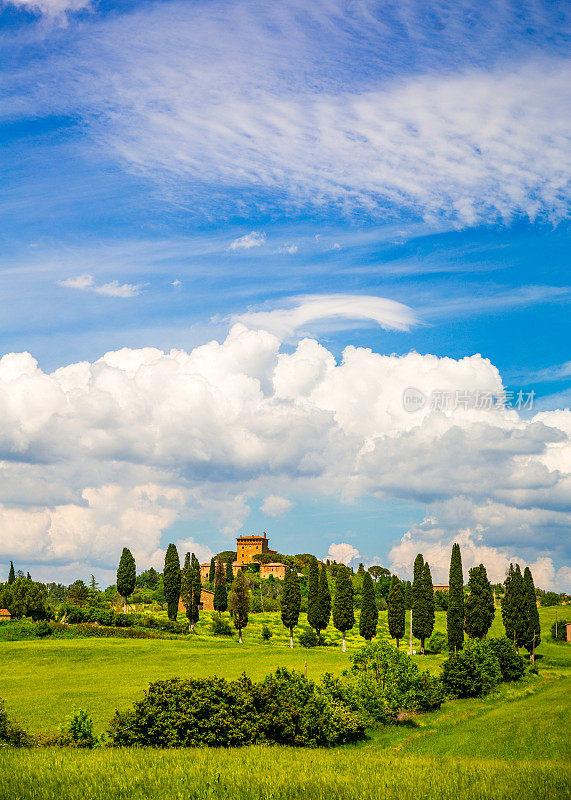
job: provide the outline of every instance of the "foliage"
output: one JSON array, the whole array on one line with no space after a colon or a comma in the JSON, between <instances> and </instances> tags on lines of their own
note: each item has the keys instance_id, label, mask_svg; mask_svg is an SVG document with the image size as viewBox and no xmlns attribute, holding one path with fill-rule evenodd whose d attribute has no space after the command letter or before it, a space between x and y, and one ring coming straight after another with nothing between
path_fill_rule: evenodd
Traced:
<instances>
[{"instance_id":1,"label":"foliage","mask_svg":"<svg viewBox=\"0 0 571 800\"><path fill-rule=\"evenodd\" d=\"M37 623L35 631L37 637L44 638L53 635L53 628L46 620L42 620Z\"/></svg>"},{"instance_id":2,"label":"foliage","mask_svg":"<svg viewBox=\"0 0 571 800\"><path fill-rule=\"evenodd\" d=\"M544 592L540 597L540 605L543 607L550 607L562 604L561 603L561 596L554 592L550 591L548 592Z\"/></svg>"},{"instance_id":3,"label":"foliage","mask_svg":"<svg viewBox=\"0 0 571 800\"><path fill-rule=\"evenodd\" d=\"M93 748L101 744L103 737L98 737L94 732L92 719L84 709L74 709L72 713L60 727L58 740L58 744L65 746L80 748Z\"/></svg>"},{"instance_id":4,"label":"foliage","mask_svg":"<svg viewBox=\"0 0 571 800\"><path fill-rule=\"evenodd\" d=\"M491 648L498 661L502 677L502 681L517 681L523 676L525 669L524 661L522 657L516 653L513 644L504 636L490 638L488 642Z\"/></svg>"},{"instance_id":5,"label":"foliage","mask_svg":"<svg viewBox=\"0 0 571 800\"><path fill-rule=\"evenodd\" d=\"M307 613L308 621L309 625L317 631L320 631L319 596L319 565L316 558L312 557L309 563L308 580Z\"/></svg>"},{"instance_id":6,"label":"foliage","mask_svg":"<svg viewBox=\"0 0 571 800\"><path fill-rule=\"evenodd\" d=\"M235 560L233 556L229 556L226 561L225 572L225 579L227 584L230 585L234 582L233 566L233 561Z\"/></svg>"},{"instance_id":7,"label":"foliage","mask_svg":"<svg viewBox=\"0 0 571 800\"><path fill-rule=\"evenodd\" d=\"M177 678L151 684L144 699L136 703L132 711L115 713L110 726L110 742L116 746L190 747L199 745L227 747L267 742L299 746L321 746L364 739L364 726L360 718L341 703L326 696L300 674L281 668L260 683L254 684L245 675L234 682L215 677L185 680Z\"/></svg>"},{"instance_id":8,"label":"foliage","mask_svg":"<svg viewBox=\"0 0 571 800\"><path fill-rule=\"evenodd\" d=\"M4 585L0 599L2 603L11 613L14 618L30 617L35 621L47 618L49 614L47 607L47 592L43 584L22 577L16 578L13 583Z\"/></svg>"},{"instance_id":9,"label":"foliage","mask_svg":"<svg viewBox=\"0 0 571 800\"><path fill-rule=\"evenodd\" d=\"M428 645L429 651L434 654L439 654L445 652L448 648L448 639L446 635L439 631L438 632L434 632L429 640Z\"/></svg>"},{"instance_id":10,"label":"foliage","mask_svg":"<svg viewBox=\"0 0 571 800\"><path fill-rule=\"evenodd\" d=\"M435 618L433 585L428 562L424 562L422 555L418 554L415 560L414 569L415 578L413 584L413 634L421 641L421 653L424 653L424 644L426 639L430 637L434 626Z\"/></svg>"},{"instance_id":11,"label":"foliage","mask_svg":"<svg viewBox=\"0 0 571 800\"><path fill-rule=\"evenodd\" d=\"M449 584L447 618L447 632L448 648L450 652L455 652L463 647L464 637L464 619L465 615L464 604L463 573L460 546L457 543L453 543L452 549L449 573Z\"/></svg>"},{"instance_id":12,"label":"foliage","mask_svg":"<svg viewBox=\"0 0 571 800\"><path fill-rule=\"evenodd\" d=\"M234 625L239 632L239 640L241 643L241 630L247 626L250 607L249 598L245 576L242 570L238 570L238 572L232 586L229 599L229 609L233 619Z\"/></svg>"},{"instance_id":13,"label":"foliage","mask_svg":"<svg viewBox=\"0 0 571 800\"><path fill-rule=\"evenodd\" d=\"M365 572L363 576L361 611L359 621L359 634L369 642L375 636L378 622L378 611L376 603L373 581L369 573ZM404 617L403 619L403 628L404 626Z\"/></svg>"},{"instance_id":14,"label":"foliage","mask_svg":"<svg viewBox=\"0 0 571 800\"><path fill-rule=\"evenodd\" d=\"M27 733L19 726L15 722L9 721L4 702L0 697L0 747L4 745L9 745L15 747L23 747L31 744L31 740Z\"/></svg>"},{"instance_id":15,"label":"foliage","mask_svg":"<svg viewBox=\"0 0 571 800\"><path fill-rule=\"evenodd\" d=\"M465 603L465 629L468 636L481 639L486 635L492 624L495 614L494 594L491 584L487 577L485 566L481 564L469 569L469 578L467 587L468 593Z\"/></svg>"},{"instance_id":16,"label":"foliage","mask_svg":"<svg viewBox=\"0 0 571 800\"><path fill-rule=\"evenodd\" d=\"M211 559L208 579L211 584L214 582L215 578L216 564L215 559L213 556Z\"/></svg>"},{"instance_id":17,"label":"foliage","mask_svg":"<svg viewBox=\"0 0 571 800\"><path fill-rule=\"evenodd\" d=\"M264 624L261 631L260 635L263 641L268 641L272 638L273 634L272 630L266 625Z\"/></svg>"},{"instance_id":18,"label":"foliage","mask_svg":"<svg viewBox=\"0 0 571 800\"><path fill-rule=\"evenodd\" d=\"M524 572L523 581L527 604L527 633L524 645L530 654L533 652L534 648L540 644L541 638L539 615L533 578L530 569L526 566Z\"/></svg>"},{"instance_id":19,"label":"foliage","mask_svg":"<svg viewBox=\"0 0 571 800\"><path fill-rule=\"evenodd\" d=\"M341 564L338 569L335 586L332 614L334 627L343 633L343 647L345 650L345 633L352 628L355 623L354 609L353 604L353 588L347 567Z\"/></svg>"},{"instance_id":20,"label":"foliage","mask_svg":"<svg viewBox=\"0 0 571 800\"><path fill-rule=\"evenodd\" d=\"M199 620L199 606L202 588L200 573L200 565L195 555L186 553L184 565L181 576L181 596L189 623L189 628L193 631L195 623Z\"/></svg>"},{"instance_id":21,"label":"foliage","mask_svg":"<svg viewBox=\"0 0 571 800\"><path fill-rule=\"evenodd\" d=\"M448 592L440 590L435 590L434 595L435 610L442 611L448 611L449 599Z\"/></svg>"},{"instance_id":22,"label":"foliage","mask_svg":"<svg viewBox=\"0 0 571 800\"><path fill-rule=\"evenodd\" d=\"M329 623L331 614L331 598L327 573L327 569L322 565L319 575L318 598L318 610L316 631L318 635L321 631L326 629Z\"/></svg>"},{"instance_id":23,"label":"foliage","mask_svg":"<svg viewBox=\"0 0 571 800\"><path fill-rule=\"evenodd\" d=\"M181 573L179 556L175 544L169 544L166 553L163 574L164 593L166 601L168 605L168 617L173 621L177 619L179 598L180 598L181 582Z\"/></svg>"},{"instance_id":24,"label":"foliage","mask_svg":"<svg viewBox=\"0 0 571 800\"><path fill-rule=\"evenodd\" d=\"M124 547L121 556L117 572L117 580L116 584L118 593L124 598L125 610L126 611L128 597L133 593L136 582L136 564L131 552L128 548Z\"/></svg>"},{"instance_id":25,"label":"foliage","mask_svg":"<svg viewBox=\"0 0 571 800\"><path fill-rule=\"evenodd\" d=\"M222 561L219 555L216 561L216 565L214 583L214 595L213 602L214 608L220 614L226 610L228 606L226 585L225 580L225 573Z\"/></svg>"},{"instance_id":26,"label":"foliage","mask_svg":"<svg viewBox=\"0 0 571 800\"><path fill-rule=\"evenodd\" d=\"M308 648L314 647L320 645L320 638L312 628L306 628L299 637L299 642L301 646Z\"/></svg>"},{"instance_id":27,"label":"foliage","mask_svg":"<svg viewBox=\"0 0 571 800\"><path fill-rule=\"evenodd\" d=\"M12 584L15 580L16 579L15 574L14 566L12 561L11 560L8 578L8 585Z\"/></svg>"},{"instance_id":28,"label":"foliage","mask_svg":"<svg viewBox=\"0 0 571 800\"><path fill-rule=\"evenodd\" d=\"M447 692L454 697L475 697L487 694L500 683L501 679L500 665L493 649L486 640L472 639L467 641L462 651L450 655L448 659L442 664L442 681Z\"/></svg>"},{"instance_id":29,"label":"foliage","mask_svg":"<svg viewBox=\"0 0 571 800\"><path fill-rule=\"evenodd\" d=\"M228 621L219 616L213 616L211 623L211 631L212 635L217 636L233 636L233 631Z\"/></svg>"},{"instance_id":30,"label":"foliage","mask_svg":"<svg viewBox=\"0 0 571 800\"><path fill-rule=\"evenodd\" d=\"M387 619L390 636L396 640L397 649L398 648L400 639L404 638L405 630L405 601L403 584L396 574L392 576L387 601Z\"/></svg>"},{"instance_id":31,"label":"foliage","mask_svg":"<svg viewBox=\"0 0 571 800\"><path fill-rule=\"evenodd\" d=\"M528 608L526 592L519 564L510 564L507 576L504 582L505 588L505 593L501 601L502 617L506 635L518 647L523 646L527 640L528 622Z\"/></svg>"},{"instance_id":32,"label":"foliage","mask_svg":"<svg viewBox=\"0 0 571 800\"><path fill-rule=\"evenodd\" d=\"M553 640L560 641L566 641L567 636L566 631L566 625L571 621L565 618L561 618L557 623L554 621L551 627L550 633Z\"/></svg>"},{"instance_id":33,"label":"foliage","mask_svg":"<svg viewBox=\"0 0 571 800\"><path fill-rule=\"evenodd\" d=\"M290 631L290 646L293 647L293 628L297 625L300 612L301 600L301 596L299 579L296 572L287 568L285 576L283 591L280 604L281 608L281 617L283 625Z\"/></svg>"},{"instance_id":34,"label":"foliage","mask_svg":"<svg viewBox=\"0 0 571 800\"><path fill-rule=\"evenodd\" d=\"M82 580L77 580L68 587L66 594L66 599L72 604L80 606L87 604L89 597L89 589Z\"/></svg>"}]
</instances>

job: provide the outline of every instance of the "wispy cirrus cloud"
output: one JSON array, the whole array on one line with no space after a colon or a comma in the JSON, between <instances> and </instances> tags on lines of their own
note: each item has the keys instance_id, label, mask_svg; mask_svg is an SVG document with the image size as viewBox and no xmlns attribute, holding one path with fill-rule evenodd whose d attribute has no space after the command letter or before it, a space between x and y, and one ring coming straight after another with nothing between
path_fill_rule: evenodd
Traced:
<instances>
[{"instance_id":1,"label":"wispy cirrus cloud","mask_svg":"<svg viewBox=\"0 0 571 800\"><path fill-rule=\"evenodd\" d=\"M126 298L131 298L140 294L143 288L143 284L129 284L131 283L120 284L118 280L114 280L103 284L96 284L92 275L88 274L84 274L58 281L58 285L63 287L75 289L113 297Z\"/></svg>"},{"instance_id":2,"label":"wispy cirrus cloud","mask_svg":"<svg viewBox=\"0 0 571 800\"><path fill-rule=\"evenodd\" d=\"M232 251L241 250L249 250L255 247L260 247L265 243L266 237L265 233L261 232L253 231L250 233L244 235L233 240L228 249Z\"/></svg>"}]
</instances>

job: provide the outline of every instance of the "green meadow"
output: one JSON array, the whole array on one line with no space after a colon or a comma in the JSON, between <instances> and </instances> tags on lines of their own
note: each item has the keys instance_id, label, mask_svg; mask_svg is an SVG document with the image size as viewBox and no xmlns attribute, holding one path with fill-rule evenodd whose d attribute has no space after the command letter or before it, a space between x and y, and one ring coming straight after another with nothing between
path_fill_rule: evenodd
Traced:
<instances>
[{"instance_id":1,"label":"green meadow","mask_svg":"<svg viewBox=\"0 0 571 800\"><path fill-rule=\"evenodd\" d=\"M387 798L412 796L440 800L451 798L563 798L571 796L569 717L571 686L571 646L547 640L555 609L540 609L543 639L538 649L538 675L529 674L518 684L504 684L489 697L446 702L439 711L417 717L414 721L373 731L366 743L329 750L298 750L282 747L257 747L232 750L95 750L41 749L0 751L0 797L41 800L83 798L106 800L128 798L294 798ZM326 671L339 672L348 665L348 654L343 654L337 632L329 628L326 637L331 646L310 649L290 648L277 614L255 615L244 634L244 645L208 634L209 614L203 614L196 636L167 640L83 639L0 641L0 687L11 717L35 732L53 732L74 706L88 709L99 732L104 730L115 708L125 709L141 696L149 681L174 676L199 676L216 674L231 678L243 672L256 679L281 665L308 670L308 676L317 678ZM444 656L416 656L423 666L437 673ZM362 643L356 627L347 639L349 653ZM274 636L265 644L260 635L263 623L273 628ZM438 612L436 629L445 630L445 613ZM491 634L503 632L498 612Z\"/></svg>"}]
</instances>

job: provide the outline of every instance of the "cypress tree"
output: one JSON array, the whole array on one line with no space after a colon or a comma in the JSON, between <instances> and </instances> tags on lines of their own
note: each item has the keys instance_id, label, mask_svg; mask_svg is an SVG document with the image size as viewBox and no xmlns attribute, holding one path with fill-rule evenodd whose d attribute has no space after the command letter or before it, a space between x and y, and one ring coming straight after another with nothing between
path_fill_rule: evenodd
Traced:
<instances>
[{"instance_id":1,"label":"cypress tree","mask_svg":"<svg viewBox=\"0 0 571 800\"><path fill-rule=\"evenodd\" d=\"M12 560L10 563L10 568L8 578L8 584L12 584L15 580L15 572Z\"/></svg>"},{"instance_id":2,"label":"cypress tree","mask_svg":"<svg viewBox=\"0 0 571 800\"><path fill-rule=\"evenodd\" d=\"M339 565L336 576L335 593L333 603L333 622L336 629L342 632L343 638L343 652L346 652L346 640L345 642L346 631L351 629L355 622L353 602L353 588L349 571L345 565Z\"/></svg>"},{"instance_id":3,"label":"cypress tree","mask_svg":"<svg viewBox=\"0 0 571 800\"><path fill-rule=\"evenodd\" d=\"M319 566L316 558L312 557L309 564L308 579L307 619L309 625L317 631L319 630Z\"/></svg>"},{"instance_id":4,"label":"cypress tree","mask_svg":"<svg viewBox=\"0 0 571 800\"><path fill-rule=\"evenodd\" d=\"M411 581L406 581L404 588L404 594L405 610L412 610L412 585Z\"/></svg>"},{"instance_id":5,"label":"cypress tree","mask_svg":"<svg viewBox=\"0 0 571 800\"><path fill-rule=\"evenodd\" d=\"M248 623L249 607L249 597L247 589L246 580L243 570L238 570L236 577L233 583L229 598L229 607L235 627L238 629L239 637L239 643L242 644L242 629L246 627Z\"/></svg>"},{"instance_id":6,"label":"cypress tree","mask_svg":"<svg viewBox=\"0 0 571 800\"><path fill-rule=\"evenodd\" d=\"M528 629L528 604L524 584L519 565L510 564L507 576L504 582L505 591L501 601L501 607L503 622L507 638L514 642L517 653L520 647L526 644Z\"/></svg>"},{"instance_id":7,"label":"cypress tree","mask_svg":"<svg viewBox=\"0 0 571 800\"><path fill-rule=\"evenodd\" d=\"M219 615L226 610L228 606L227 597L227 592L225 580L225 571L220 557L218 557L216 561L214 584L214 592L213 603L214 609L218 611Z\"/></svg>"},{"instance_id":8,"label":"cypress tree","mask_svg":"<svg viewBox=\"0 0 571 800\"><path fill-rule=\"evenodd\" d=\"M293 648L293 628L297 625L301 606L301 592L299 579L295 570L291 570L287 566L286 570L283 589L281 597L281 617L283 625L290 630L290 647Z\"/></svg>"},{"instance_id":9,"label":"cypress tree","mask_svg":"<svg viewBox=\"0 0 571 800\"><path fill-rule=\"evenodd\" d=\"M397 576L393 574L391 580L387 602L387 615L389 632L392 638L396 639L396 646L398 650L400 639L404 637L405 629L405 597L403 584Z\"/></svg>"},{"instance_id":10,"label":"cypress tree","mask_svg":"<svg viewBox=\"0 0 571 800\"><path fill-rule=\"evenodd\" d=\"M534 663L535 655L535 648L540 644L541 640L540 622L533 578L529 566L524 569L523 581L527 603L527 639L524 645L530 654L530 660Z\"/></svg>"},{"instance_id":11,"label":"cypress tree","mask_svg":"<svg viewBox=\"0 0 571 800\"><path fill-rule=\"evenodd\" d=\"M189 630L193 632L195 623L199 620L199 605L201 593L200 566L194 554L187 553L186 555L181 577L181 596L189 623Z\"/></svg>"},{"instance_id":12,"label":"cypress tree","mask_svg":"<svg viewBox=\"0 0 571 800\"><path fill-rule=\"evenodd\" d=\"M424 595L422 585L422 572L424 564L424 560L422 554L418 554L415 559L413 570L412 597L412 629L413 635L420 640L421 634L425 627L425 622Z\"/></svg>"},{"instance_id":13,"label":"cypress tree","mask_svg":"<svg viewBox=\"0 0 571 800\"><path fill-rule=\"evenodd\" d=\"M132 594L135 587L136 579L136 567L134 558L128 548L123 548L122 553L118 567L116 579L117 590L124 600L124 612L127 613L127 603L128 597Z\"/></svg>"},{"instance_id":14,"label":"cypress tree","mask_svg":"<svg viewBox=\"0 0 571 800\"><path fill-rule=\"evenodd\" d=\"M366 641L370 641L376 634L378 619L378 611L375 594L375 589L371 575L366 571L363 576L362 591L362 600L359 624L359 630L360 634Z\"/></svg>"},{"instance_id":15,"label":"cypress tree","mask_svg":"<svg viewBox=\"0 0 571 800\"><path fill-rule=\"evenodd\" d=\"M492 623L495 613L494 594L483 563L469 570L468 593L465 604L465 629L468 636L481 639L485 637Z\"/></svg>"},{"instance_id":16,"label":"cypress tree","mask_svg":"<svg viewBox=\"0 0 571 800\"><path fill-rule=\"evenodd\" d=\"M324 564L321 568L319 575L318 598L318 608L316 632L319 638L320 633L328 627L331 614L331 598L327 573L327 569Z\"/></svg>"},{"instance_id":17,"label":"cypress tree","mask_svg":"<svg viewBox=\"0 0 571 800\"><path fill-rule=\"evenodd\" d=\"M430 570L428 563L423 561L422 570L420 576L413 584L413 632L416 637L420 639L421 645L421 654L424 654L424 650L425 640L430 637L434 626L435 616L433 585Z\"/></svg>"},{"instance_id":18,"label":"cypress tree","mask_svg":"<svg viewBox=\"0 0 571 800\"><path fill-rule=\"evenodd\" d=\"M211 559L209 573L208 580L210 584L213 584L215 579L215 573L216 567L214 555Z\"/></svg>"},{"instance_id":19,"label":"cypress tree","mask_svg":"<svg viewBox=\"0 0 571 800\"><path fill-rule=\"evenodd\" d=\"M460 548L458 544L454 542L452 549L449 573L449 589L447 619L447 630L448 648L451 653L463 648L464 634L464 618L465 614L464 607L463 574Z\"/></svg>"},{"instance_id":20,"label":"cypress tree","mask_svg":"<svg viewBox=\"0 0 571 800\"><path fill-rule=\"evenodd\" d=\"M226 564L225 573L226 583L231 585L234 581L233 566L233 557L228 557Z\"/></svg>"},{"instance_id":21,"label":"cypress tree","mask_svg":"<svg viewBox=\"0 0 571 800\"><path fill-rule=\"evenodd\" d=\"M167 610L169 619L175 621L177 618L181 586L181 572L179 556L175 544L169 544L166 553L163 574L164 595L167 602Z\"/></svg>"}]
</instances>

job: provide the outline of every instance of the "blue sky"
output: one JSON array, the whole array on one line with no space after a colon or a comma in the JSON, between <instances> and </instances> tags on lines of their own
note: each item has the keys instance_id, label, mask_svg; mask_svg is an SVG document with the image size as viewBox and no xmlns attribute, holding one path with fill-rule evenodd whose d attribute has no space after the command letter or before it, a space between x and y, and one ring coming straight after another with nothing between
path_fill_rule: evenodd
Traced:
<instances>
[{"instance_id":1,"label":"blue sky","mask_svg":"<svg viewBox=\"0 0 571 800\"><path fill-rule=\"evenodd\" d=\"M437 571L444 571L450 542L461 538L469 560L490 559L500 575L510 557L533 564L544 585L563 586L569 577L569 407L571 396L568 255L569 251L568 22L565 3L322 2L121 2L74 0L6 0L0 3L1 134L1 354L29 352L37 362L6 360L5 417L13 421L0 438L6 481L0 500L9 537L0 555L0 567L12 557L43 576L110 575L119 542L138 548L140 564L160 563L161 550L172 537L208 555L245 530L266 528L279 549L326 554L380 561L405 574L415 547L426 550ZM261 434L254 421L237 420L248 456L228 455L217 440L235 432L209 431L208 402L195 430L181 416L178 451L158 391L166 365L154 355L155 379L132 376L129 349L181 350L189 354L212 339L222 343L234 323L278 336L278 350L241 338L213 356L223 360L214 378L208 363L201 374L223 399L221 418L239 402L227 377L238 363L242 383L257 379L270 424ZM414 351L428 386L463 389L464 359L475 356L471 388L486 388L496 379L509 391L535 391L534 410L496 420L483 436L481 419L448 417L446 432L428 416L418 429L394 418L390 398L369 429L352 424L348 398L356 383L371 408L384 391L401 394ZM489 489L444 490L454 463L442 463L443 442L461 430L466 474L497 473L505 444L490 446L490 436L521 440ZM303 405L306 444L277 467L270 455L282 402L295 415ZM333 357L340 368L346 347L372 350L366 366L331 372L331 383L304 394L299 377ZM364 465L368 453L390 449L398 439L403 472L421 449L427 472L416 480L391 481L386 463ZM108 402L94 393L99 360L108 351L122 351L111 367L138 387L135 401L121 382L96 387L111 397L107 415L91 416ZM130 452L128 428L141 424L142 437L157 429L151 456ZM278 352L293 359L279 397L268 393ZM92 381L75 383L53 371L78 362L88 362ZM108 517L143 514L141 540L129 523L112 528ZM67 419L61 440L88 442L79 456L48 435ZM298 347L304 335L321 343L308 360ZM283 499L270 513L260 510L266 496ZM375 360L374 353L396 357L394 364ZM333 429L323 428L323 414L333 414ZM427 476L442 473L438 488ZM299 307L303 323L291 322ZM344 464L333 474L327 463Z\"/></svg>"}]
</instances>

